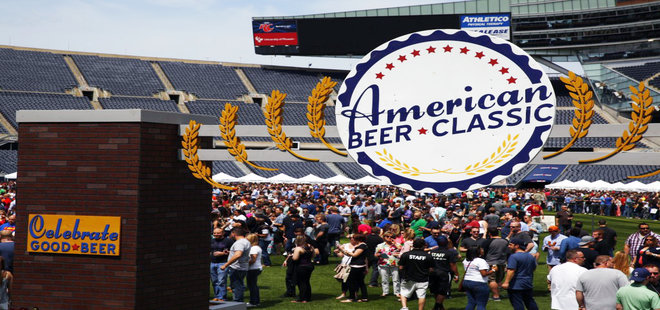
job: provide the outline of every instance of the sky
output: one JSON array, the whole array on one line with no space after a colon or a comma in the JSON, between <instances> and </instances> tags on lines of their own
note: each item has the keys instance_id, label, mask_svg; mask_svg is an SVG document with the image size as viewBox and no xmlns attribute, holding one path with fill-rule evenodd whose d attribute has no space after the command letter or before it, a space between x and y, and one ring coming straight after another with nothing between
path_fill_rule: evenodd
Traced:
<instances>
[{"instance_id":1,"label":"sky","mask_svg":"<svg viewBox=\"0 0 660 310\"><path fill-rule=\"evenodd\" d=\"M252 17L300 15L447 2L447 0L426 1L422 0L336 0L328 1L306 0L302 1L286 0L132 0L1 0L0 7L3 17L0 21L0 44L24 47L143 56L289 66L341 69L349 70L358 59L348 59L308 57L261 56L254 53L251 24Z\"/></svg>"}]
</instances>

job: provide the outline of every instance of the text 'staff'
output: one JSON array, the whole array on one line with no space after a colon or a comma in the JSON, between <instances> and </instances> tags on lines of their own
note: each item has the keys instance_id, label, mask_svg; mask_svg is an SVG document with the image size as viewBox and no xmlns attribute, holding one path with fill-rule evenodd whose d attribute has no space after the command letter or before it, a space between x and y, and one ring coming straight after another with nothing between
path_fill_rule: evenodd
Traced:
<instances>
[{"instance_id":1,"label":"text 'staff'","mask_svg":"<svg viewBox=\"0 0 660 310\"><path fill-rule=\"evenodd\" d=\"M28 231L28 252L65 254L118 256L120 252L120 235L121 217L100 216L61 215L45 214L29 214Z\"/></svg>"},{"instance_id":2,"label":"text 'staff'","mask_svg":"<svg viewBox=\"0 0 660 310\"><path fill-rule=\"evenodd\" d=\"M405 35L383 44L364 57L349 74L339 92L339 104L336 109L337 125L341 139L352 157L375 176L404 188L427 192L456 192L485 186L506 178L527 164L541 149L549 135L555 116L555 96L550 82L540 66L520 48L502 39L479 33L455 30L428 30Z\"/></svg>"}]
</instances>

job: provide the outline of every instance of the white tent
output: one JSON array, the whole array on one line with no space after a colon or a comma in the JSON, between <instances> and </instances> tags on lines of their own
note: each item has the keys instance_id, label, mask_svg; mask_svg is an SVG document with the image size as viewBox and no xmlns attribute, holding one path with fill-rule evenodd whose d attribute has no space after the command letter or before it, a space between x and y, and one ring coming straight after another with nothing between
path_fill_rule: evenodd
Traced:
<instances>
[{"instance_id":1,"label":"white tent","mask_svg":"<svg viewBox=\"0 0 660 310\"><path fill-rule=\"evenodd\" d=\"M268 182L277 183L294 183L298 182L298 179L296 179L288 175L282 173L267 179Z\"/></svg>"},{"instance_id":2,"label":"white tent","mask_svg":"<svg viewBox=\"0 0 660 310\"><path fill-rule=\"evenodd\" d=\"M297 180L298 182L303 183L308 183L312 184L319 183L325 183L325 179L324 179L312 174L310 174Z\"/></svg>"},{"instance_id":3,"label":"white tent","mask_svg":"<svg viewBox=\"0 0 660 310\"><path fill-rule=\"evenodd\" d=\"M261 183L268 182L268 179L265 178L260 176L253 173L251 173L237 179L236 182L242 182Z\"/></svg>"},{"instance_id":4,"label":"white tent","mask_svg":"<svg viewBox=\"0 0 660 310\"><path fill-rule=\"evenodd\" d=\"M10 179L14 180L17 179L17 172L13 172L15 173L8 174L4 176L4 178L9 180Z\"/></svg>"},{"instance_id":5,"label":"white tent","mask_svg":"<svg viewBox=\"0 0 660 310\"><path fill-rule=\"evenodd\" d=\"M217 182L236 182L237 178L227 174L223 173L219 173L213 176L212 175L212 179Z\"/></svg>"},{"instance_id":6,"label":"white tent","mask_svg":"<svg viewBox=\"0 0 660 310\"><path fill-rule=\"evenodd\" d=\"M544 187L551 189L564 189L571 188L574 184L575 183L569 180L564 180L559 182L547 185Z\"/></svg>"},{"instance_id":7,"label":"white tent","mask_svg":"<svg viewBox=\"0 0 660 310\"><path fill-rule=\"evenodd\" d=\"M612 184L602 180L597 180L599 181L592 182L590 188L590 189L597 190L611 190L612 188Z\"/></svg>"},{"instance_id":8,"label":"white tent","mask_svg":"<svg viewBox=\"0 0 660 310\"><path fill-rule=\"evenodd\" d=\"M349 178L342 175L338 175L334 176L325 180L324 182L330 184L349 184L355 182L354 180Z\"/></svg>"},{"instance_id":9,"label":"white tent","mask_svg":"<svg viewBox=\"0 0 660 310\"><path fill-rule=\"evenodd\" d=\"M370 176L366 176L360 179L353 181L358 184L373 185L380 185L385 184L380 180Z\"/></svg>"}]
</instances>

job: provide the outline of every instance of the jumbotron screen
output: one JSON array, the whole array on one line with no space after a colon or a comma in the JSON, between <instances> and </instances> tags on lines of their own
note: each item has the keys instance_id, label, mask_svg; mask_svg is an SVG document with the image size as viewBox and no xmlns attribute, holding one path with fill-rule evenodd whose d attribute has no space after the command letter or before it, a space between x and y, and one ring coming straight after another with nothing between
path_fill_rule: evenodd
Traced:
<instances>
[{"instance_id":1,"label":"jumbotron screen","mask_svg":"<svg viewBox=\"0 0 660 310\"><path fill-rule=\"evenodd\" d=\"M494 14L430 15L373 17L290 19L286 20L278 19L269 20L265 19L253 20L253 40L256 54L265 55L284 55L317 56L332 55L337 56L364 55L381 44L399 36L413 32L431 29L458 29L475 31L490 34L510 41L511 18L509 13L496 13Z\"/></svg>"}]
</instances>

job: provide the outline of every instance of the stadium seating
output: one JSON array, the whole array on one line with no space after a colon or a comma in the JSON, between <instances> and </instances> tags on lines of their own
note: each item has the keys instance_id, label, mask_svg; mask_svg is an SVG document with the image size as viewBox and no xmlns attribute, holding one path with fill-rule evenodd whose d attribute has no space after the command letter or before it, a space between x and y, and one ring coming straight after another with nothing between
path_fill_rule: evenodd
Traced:
<instances>
[{"instance_id":1,"label":"stadium seating","mask_svg":"<svg viewBox=\"0 0 660 310\"><path fill-rule=\"evenodd\" d=\"M286 100L290 102L307 102L307 99L310 95L312 90L320 80L319 74L311 72L288 70L278 70L259 68L242 68L248 78L259 93L270 95L272 90L278 90L287 94Z\"/></svg>"},{"instance_id":2,"label":"stadium seating","mask_svg":"<svg viewBox=\"0 0 660 310\"><path fill-rule=\"evenodd\" d=\"M0 49L0 89L11 90L53 92L57 92L61 93L76 86L76 81L61 55L45 52L19 51L11 49Z\"/></svg>"},{"instance_id":3,"label":"stadium seating","mask_svg":"<svg viewBox=\"0 0 660 310\"><path fill-rule=\"evenodd\" d=\"M197 64L174 62L159 62L161 67L176 90L185 91L194 94L200 98L211 99L236 99L249 93L236 73L233 68L209 64Z\"/></svg>"},{"instance_id":4,"label":"stadium seating","mask_svg":"<svg viewBox=\"0 0 660 310\"><path fill-rule=\"evenodd\" d=\"M0 158L3 158L0 161L0 174L4 174L3 175L12 173L17 172L17 165L18 151L14 150L0 150Z\"/></svg>"},{"instance_id":5,"label":"stadium seating","mask_svg":"<svg viewBox=\"0 0 660 310\"><path fill-rule=\"evenodd\" d=\"M9 122L17 129L16 116L16 111L21 110L82 110L93 109L87 98L83 97L76 97L66 94L53 94L31 93L0 92L0 111Z\"/></svg>"},{"instance_id":6,"label":"stadium seating","mask_svg":"<svg viewBox=\"0 0 660 310\"><path fill-rule=\"evenodd\" d=\"M280 169L276 171L269 171L257 169L250 166L248 166L253 173L268 178L283 173L295 178L300 178L312 174L322 178L329 178L336 175L325 163L319 162L287 162L272 161L268 162L253 162L256 164L265 167Z\"/></svg>"},{"instance_id":7,"label":"stadium seating","mask_svg":"<svg viewBox=\"0 0 660 310\"><path fill-rule=\"evenodd\" d=\"M615 182L629 183L637 179L627 179L627 176L639 175L660 169L660 166L638 165L569 165L559 177L554 182L564 181L562 180L578 181L583 179L591 182L599 180L603 180L614 183ZM656 176L637 180L647 183L660 180L660 177Z\"/></svg>"},{"instance_id":8,"label":"stadium seating","mask_svg":"<svg viewBox=\"0 0 660 310\"><path fill-rule=\"evenodd\" d=\"M109 98L100 98L99 101L105 109L139 109L161 111L179 112L176 105L173 101L165 101L155 98L126 97L113 97Z\"/></svg>"},{"instance_id":9,"label":"stadium seating","mask_svg":"<svg viewBox=\"0 0 660 310\"><path fill-rule=\"evenodd\" d=\"M555 123L564 125L567 124L572 124L572 120L574 116L574 111L570 110L557 110L556 112L556 116ZM592 119L592 124L607 124L608 122L601 116L597 113L594 113Z\"/></svg>"},{"instance_id":10,"label":"stadium seating","mask_svg":"<svg viewBox=\"0 0 660 310\"><path fill-rule=\"evenodd\" d=\"M523 180L525 176L531 172L536 166L537 165L529 164L531 165L527 165L512 175L505 179L506 184L516 185L517 184L522 180Z\"/></svg>"},{"instance_id":11,"label":"stadium seating","mask_svg":"<svg viewBox=\"0 0 660 310\"><path fill-rule=\"evenodd\" d=\"M97 87L109 91L114 95L150 96L165 89L151 66L148 62L136 59L122 58L115 58L81 55L73 55L72 57L85 78L88 84L93 87Z\"/></svg>"},{"instance_id":12,"label":"stadium seating","mask_svg":"<svg viewBox=\"0 0 660 310\"><path fill-rule=\"evenodd\" d=\"M245 173L238 167L236 162L234 161L214 161L212 167L212 174L214 175L220 173L224 173L230 175L234 177L240 177L245 175Z\"/></svg>"},{"instance_id":13,"label":"stadium seating","mask_svg":"<svg viewBox=\"0 0 660 310\"><path fill-rule=\"evenodd\" d=\"M237 114L238 115L237 122L238 125L261 125L265 124L262 110L258 104L251 103L245 103L238 101L225 101L198 100L185 103L191 113L194 114L210 115L219 118L224 107L227 102L239 107Z\"/></svg>"},{"instance_id":14,"label":"stadium seating","mask_svg":"<svg viewBox=\"0 0 660 310\"><path fill-rule=\"evenodd\" d=\"M285 104L283 115L283 125L289 125L306 126L308 121L306 116L307 112L307 106L300 104ZM326 106L325 111L325 115L326 125L332 126L336 126L335 107L333 106Z\"/></svg>"},{"instance_id":15,"label":"stadium seating","mask_svg":"<svg viewBox=\"0 0 660 310\"><path fill-rule=\"evenodd\" d=\"M355 162L338 162L334 164L348 177L355 180L358 179L365 177L370 175L367 171L363 169L361 165Z\"/></svg>"},{"instance_id":16,"label":"stadium seating","mask_svg":"<svg viewBox=\"0 0 660 310\"><path fill-rule=\"evenodd\" d=\"M573 148L615 148L616 137L587 137L589 136L578 139L572 147ZM548 139L544 147L548 148L562 148L572 139L569 137L553 137ZM641 142L636 143L636 148L648 148L648 146Z\"/></svg>"},{"instance_id":17,"label":"stadium seating","mask_svg":"<svg viewBox=\"0 0 660 310\"><path fill-rule=\"evenodd\" d=\"M613 68L616 70L638 81L643 81L660 72L660 62L650 62L645 64L636 66L631 66Z\"/></svg>"},{"instance_id":18,"label":"stadium seating","mask_svg":"<svg viewBox=\"0 0 660 310\"><path fill-rule=\"evenodd\" d=\"M649 81L650 86L657 88L655 89L660 89L660 76Z\"/></svg>"}]
</instances>

